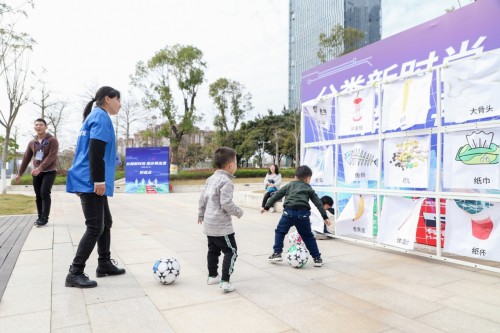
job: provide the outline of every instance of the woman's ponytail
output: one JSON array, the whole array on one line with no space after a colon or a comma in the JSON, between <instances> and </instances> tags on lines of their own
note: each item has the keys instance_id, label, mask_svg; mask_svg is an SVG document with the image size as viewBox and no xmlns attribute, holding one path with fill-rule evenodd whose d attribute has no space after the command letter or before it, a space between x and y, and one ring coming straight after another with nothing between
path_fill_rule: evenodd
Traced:
<instances>
[{"instance_id":1,"label":"woman's ponytail","mask_svg":"<svg viewBox=\"0 0 500 333\"><path fill-rule=\"evenodd\" d=\"M83 113L83 121L85 121L85 120L92 110L92 106L95 101L95 98L93 98L86 106Z\"/></svg>"}]
</instances>

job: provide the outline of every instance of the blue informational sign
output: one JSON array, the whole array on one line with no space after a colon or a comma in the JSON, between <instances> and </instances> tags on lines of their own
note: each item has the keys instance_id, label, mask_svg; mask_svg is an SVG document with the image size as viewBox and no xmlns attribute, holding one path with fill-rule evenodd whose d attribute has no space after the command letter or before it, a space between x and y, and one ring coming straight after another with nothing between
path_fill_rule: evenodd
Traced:
<instances>
[{"instance_id":1,"label":"blue informational sign","mask_svg":"<svg viewBox=\"0 0 500 333\"><path fill-rule=\"evenodd\" d=\"M158 194L169 193L169 172L170 168L169 157L169 147L147 147L145 148L126 148L125 181L125 190L127 193Z\"/></svg>"}]
</instances>

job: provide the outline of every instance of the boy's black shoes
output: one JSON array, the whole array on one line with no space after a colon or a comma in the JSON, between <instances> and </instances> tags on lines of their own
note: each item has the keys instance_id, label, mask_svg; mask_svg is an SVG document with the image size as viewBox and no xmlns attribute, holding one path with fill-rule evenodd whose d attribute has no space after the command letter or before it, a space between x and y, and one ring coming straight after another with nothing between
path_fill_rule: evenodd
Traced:
<instances>
[{"instance_id":1,"label":"boy's black shoes","mask_svg":"<svg viewBox=\"0 0 500 333\"><path fill-rule=\"evenodd\" d=\"M323 262L321 258L319 257L315 258L314 259L314 266L317 267L321 267L323 266Z\"/></svg>"},{"instance_id":2,"label":"boy's black shoes","mask_svg":"<svg viewBox=\"0 0 500 333\"><path fill-rule=\"evenodd\" d=\"M279 262L283 261L282 254L283 253L273 253L268 259L268 261L273 262Z\"/></svg>"}]
</instances>

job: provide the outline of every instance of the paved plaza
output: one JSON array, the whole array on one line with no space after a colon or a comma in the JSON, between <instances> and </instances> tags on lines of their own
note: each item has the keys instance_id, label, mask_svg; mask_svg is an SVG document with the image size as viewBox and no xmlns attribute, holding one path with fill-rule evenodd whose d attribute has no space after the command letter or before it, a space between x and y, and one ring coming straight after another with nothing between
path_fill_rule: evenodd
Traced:
<instances>
[{"instance_id":1,"label":"paved plaza","mask_svg":"<svg viewBox=\"0 0 500 333\"><path fill-rule=\"evenodd\" d=\"M244 207L245 215L234 223L239 254L232 279L237 291L224 294L216 285L206 285L206 239L197 223L197 201L199 193L174 193L166 195L135 195L119 193L109 200L114 220L112 232L112 255L128 272L124 275L97 279L99 287L85 290L64 287L64 280L78 243L84 230L84 222L79 200L75 195L54 191L51 219L47 227L31 229L19 255L0 303L0 332L114 332L348 332L385 333L408 332L500 332L500 274L480 270L336 239L318 241L325 265L321 268L314 267L310 261L303 269L293 269L287 263L269 264L266 258L271 254L275 227L280 215L276 213L259 214L257 207ZM153 278L152 269L154 261L163 256L174 256L181 264L181 275L173 285L162 285ZM86 272L94 280L97 260L95 252L88 262Z\"/></svg>"}]
</instances>

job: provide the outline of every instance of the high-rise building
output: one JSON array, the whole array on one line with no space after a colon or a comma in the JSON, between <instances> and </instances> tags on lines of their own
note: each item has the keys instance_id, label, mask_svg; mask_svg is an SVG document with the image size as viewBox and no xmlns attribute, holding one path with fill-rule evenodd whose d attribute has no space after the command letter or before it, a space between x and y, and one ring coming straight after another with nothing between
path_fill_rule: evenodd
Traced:
<instances>
[{"instance_id":1,"label":"high-rise building","mask_svg":"<svg viewBox=\"0 0 500 333\"><path fill-rule=\"evenodd\" d=\"M290 109L295 109L300 103L300 91L301 73L321 63L317 56L319 48L319 37L320 33L330 34L333 28L338 25L354 28L364 32L365 36L363 41L357 46L362 47L381 39L381 24L380 20L381 6L381 0L290 0L289 5L289 99L288 104ZM335 52L326 53L327 61L335 58Z\"/></svg>"}]
</instances>

